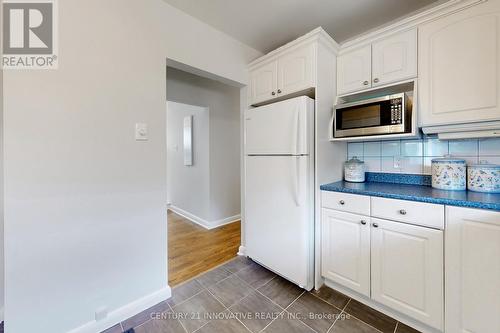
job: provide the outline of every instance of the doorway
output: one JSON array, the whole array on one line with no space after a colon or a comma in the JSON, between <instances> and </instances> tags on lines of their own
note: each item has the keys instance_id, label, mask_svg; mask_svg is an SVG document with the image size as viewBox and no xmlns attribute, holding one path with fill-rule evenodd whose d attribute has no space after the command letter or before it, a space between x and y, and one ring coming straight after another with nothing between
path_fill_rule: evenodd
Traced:
<instances>
[{"instance_id":1,"label":"doorway","mask_svg":"<svg viewBox=\"0 0 500 333\"><path fill-rule=\"evenodd\" d=\"M167 71L167 147L168 259L169 285L174 286L188 280L237 256L238 250L241 244L241 173L240 162L241 156L240 145L240 89L217 81L169 67Z\"/></svg>"}]
</instances>

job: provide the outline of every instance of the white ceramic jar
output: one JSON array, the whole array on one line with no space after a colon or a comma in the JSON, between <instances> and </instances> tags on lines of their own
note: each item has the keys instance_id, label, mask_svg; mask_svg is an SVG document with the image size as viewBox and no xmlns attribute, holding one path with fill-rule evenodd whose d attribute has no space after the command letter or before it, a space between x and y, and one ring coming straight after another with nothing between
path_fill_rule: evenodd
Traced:
<instances>
[{"instance_id":1,"label":"white ceramic jar","mask_svg":"<svg viewBox=\"0 0 500 333\"><path fill-rule=\"evenodd\" d=\"M500 193L500 165L486 164L468 165L467 177L468 189L472 191L488 193Z\"/></svg>"},{"instance_id":2,"label":"white ceramic jar","mask_svg":"<svg viewBox=\"0 0 500 333\"><path fill-rule=\"evenodd\" d=\"M438 158L432 160L432 187L437 189L448 190L466 190L466 161L462 159L450 158Z\"/></svg>"},{"instance_id":3,"label":"white ceramic jar","mask_svg":"<svg viewBox=\"0 0 500 333\"><path fill-rule=\"evenodd\" d=\"M347 182L356 182L360 183L365 181L365 163L357 158L356 156L345 162L344 169L344 177Z\"/></svg>"}]
</instances>

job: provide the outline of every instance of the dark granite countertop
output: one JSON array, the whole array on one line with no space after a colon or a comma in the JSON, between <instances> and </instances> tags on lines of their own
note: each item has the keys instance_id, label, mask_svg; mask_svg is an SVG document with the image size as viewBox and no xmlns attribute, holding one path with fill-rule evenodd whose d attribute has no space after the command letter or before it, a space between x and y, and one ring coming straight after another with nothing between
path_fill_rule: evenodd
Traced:
<instances>
[{"instance_id":1,"label":"dark granite countertop","mask_svg":"<svg viewBox=\"0 0 500 333\"><path fill-rule=\"evenodd\" d=\"M351 183L343 181L321 185L321 190L372 196L413 201L454 206L500 211L500 194L491 194L468 191L449 191L434 189L428 185L430 179L425 176L420 176L408 175L408 180L398 174L394 179L388 174L384 174L383 179L377 174L372 174L367 176L367 182L363 183Z\"/></svg>"}]
</instances>

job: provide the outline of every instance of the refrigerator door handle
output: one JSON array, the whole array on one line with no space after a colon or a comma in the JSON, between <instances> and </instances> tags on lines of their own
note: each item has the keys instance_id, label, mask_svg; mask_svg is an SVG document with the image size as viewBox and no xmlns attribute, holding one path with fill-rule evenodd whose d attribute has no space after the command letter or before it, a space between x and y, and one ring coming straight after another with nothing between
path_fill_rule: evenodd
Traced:
<instances>
[{"instance_id":1,"label":"refrigerator door handle","mask_svg":"<svg viewBox=\"0 0 500 333\"><path fill-rule=\"evenodd\" d=\"M298 208L300 205L300 157L296 156L292 159L292 178L293 196L295 203L295 204Z\"/></svg>"},{"instance_id":2,"label":"refrigerator door handle","mask_svg":"<svg viewBox=\"0 0 500 333\"><path fill-rule=\"evenodd\" d=\"M299 144L300 124L300 110L296 108L296 115L294 125L293 129L292 127L293 133L292 148L292 152L294 152L294 155L298 155L299 149Z\"/></svg>"}]
</instances>

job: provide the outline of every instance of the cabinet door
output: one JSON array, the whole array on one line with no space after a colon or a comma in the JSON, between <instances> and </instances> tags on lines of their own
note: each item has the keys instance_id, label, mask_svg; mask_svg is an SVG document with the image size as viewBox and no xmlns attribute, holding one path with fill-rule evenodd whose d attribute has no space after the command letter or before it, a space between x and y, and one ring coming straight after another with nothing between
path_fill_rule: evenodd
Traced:
<instances>
[{"instance_id":1,"label":"cabinet door","mask_svg":"<svg viewBox=\"0 0 500 333\"><path fill-rule=\"evenodd\" d=\"M490 1L431 22L419 28L419 92L421 119L422 126L440 125L495 120L500 119L500 1Z\"/></svg>"},{"instance_id":2,"label":"cabinet door","mask_svg":"<svg viewBox=\"0 0 500 333\"><path fill-rule=\"evenodd\" d=\"M279 58L278 63L278 95L285 95L315 87L315 76L314 55L315 49L314 45L306 45L308 46L301 47L291 51Z\"/></svg>"},{"instance_id":3,"label":"cabinet door","mask_svg":"<svg viewBox=\"0 0 500 333\"><path fill-rule=\"evenodd\" d=\"M277 95L277 82L278 60L270 63L256 69L251 72L251 104L255 104L275 98Z\"/></svg>"},{"instance_id":4,"label":"cabinet door","mask_svg":"<svg viewBox=\"0 0 500 333\"><path fill-rule=\"evenodd\" d=\"M322 275L326 278L360 293L368 297L370 296L370 218L359 215L342 212L328 209L322 209Z\"/></svg>"},{"instance_id":5,"label":"cabinet door","mask_svg":"<svg viewBox=\"0 0 500 333\"><path fill-rule=\"evenodd\" d=\"M372 46L372 61L373 65L372 72L373 86L377 86L412 78L417 77L417 30L413 29L406 32L400 33L376 42Z\"/></svg>"},{"instance_id":6,"label":"cabinet door","mask_svg":"<svg viewBox=\"0 0 500 333\"><path fill-rule=\"evenodd\" d=\"M443 231L401 223L372 218L372 256L371 279L372 299L437 329L442 329L444 305L443 300Z\"/></svg>"},{"instance_id":7,"label":"cabinet door","mask_svg":"<svg viewBox=\"0 0 500 333\"><path fill-rule=\"evenodd\" d=\"M496 212L454 207L447 207L445 260L446 284L446 320L445 327L447 332L466 333L500 333L500 213Z\"/></svg>"},{"instance_id":8,"label":"cabinet door","mask_svg":"<svg viewBox=\"0 0 500 333\"><path fill-rule=\"evenodd\" d=\"M369 45L364 47L344 54L338 57L337 82L339 95L372 87L371 86L371 45Z\"/></svg>"}]
</instances>

